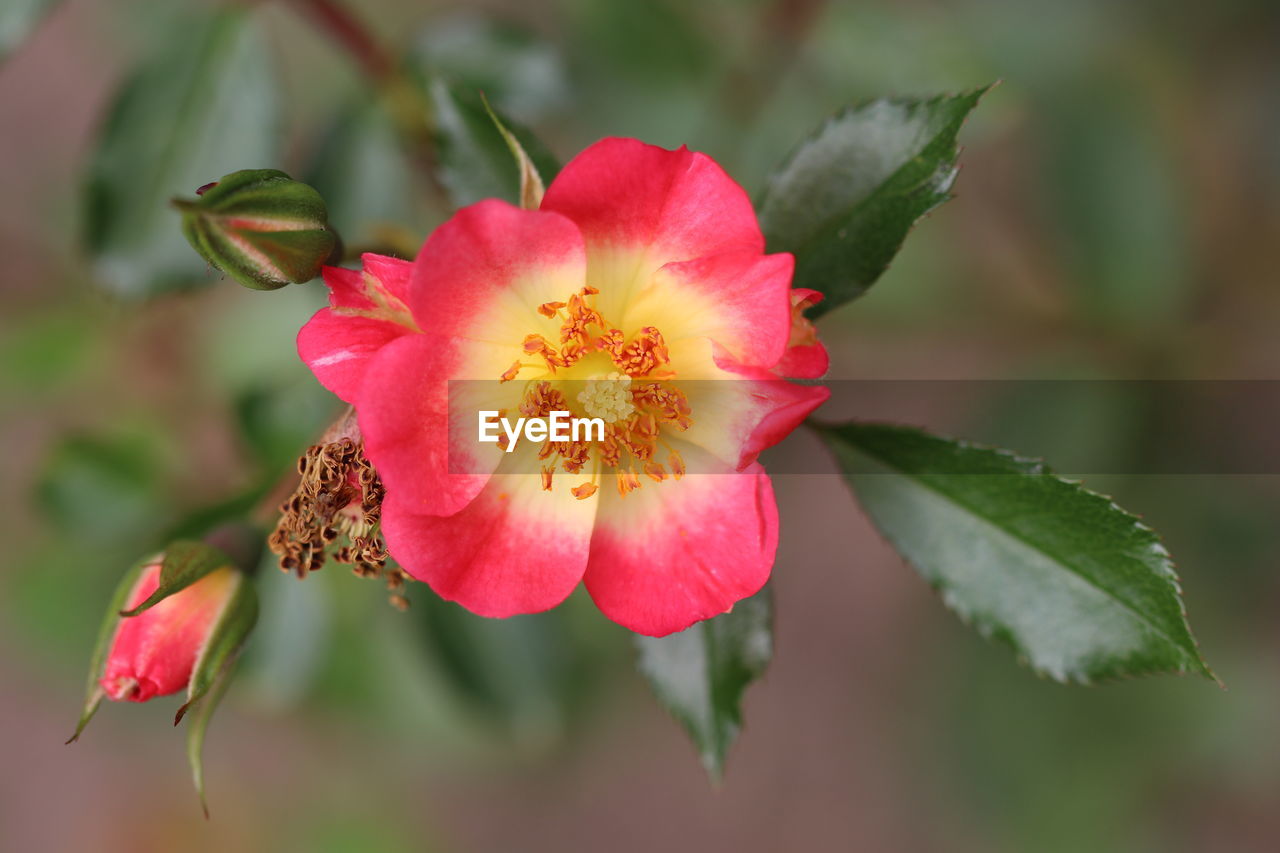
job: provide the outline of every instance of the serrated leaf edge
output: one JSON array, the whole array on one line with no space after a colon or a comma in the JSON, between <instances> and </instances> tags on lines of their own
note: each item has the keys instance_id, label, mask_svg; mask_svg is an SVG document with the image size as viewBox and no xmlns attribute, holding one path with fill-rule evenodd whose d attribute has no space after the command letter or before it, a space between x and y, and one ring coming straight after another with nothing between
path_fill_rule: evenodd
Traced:
<instances>
[{"instance_id":1,"label":"serrated leaf edge","mask_svg":"<svg viewBox=\"0 0 1280 853\"><path fill-rule=\"evenodd\" d=\"M1144 675L1165 674L1201 674L1225 689L1225 685L1204 659L1198 640L1191 629L1180 579L1176 572L1172 556L1157 533L1138 517L1122 507L1111 497L1085 487L1081 481L1059 475L1041 458L1025 456L1010 450L928 431L921 427L885 422L858 422L859 425L914 429L934 438L953 443L962 449L990 453L1029 469L1023 473L1034 476L1045 476L1072 487L1088 498L1104 502L1107 509L1118 512L1131 521L1134 528L1149 539L1147 547L1162 561L1162 575L1172 586L1182 619L1194 651L1190 667L1155 668L1097 678L1081 672L1064 672L1064 679L1033 664L1021 646L1009 641L1018 659L1038 674L1059 682L1089 685L1127 680ZM858 452L873 458L924 488L972 513L990 526L1035 551L1045 554L1037 545L992 523L968 506L859 447ZM992 639L996 627L975 618L973 612L954 601L948 594L951 588L943 581L927 580L929 586L937 591L946 606L967 624L977 629L984 638ZM1186 652L1185 647L1147 617L1104 587L1072 570L1072 574L1123 606L1169 642ZM813 422L812 426L820 433L830 432L842 425ZM883 538L900 551L894 538L874 525ZM1044 555L1057 563L1051 555Z\"/></svg>"}]
</instances>

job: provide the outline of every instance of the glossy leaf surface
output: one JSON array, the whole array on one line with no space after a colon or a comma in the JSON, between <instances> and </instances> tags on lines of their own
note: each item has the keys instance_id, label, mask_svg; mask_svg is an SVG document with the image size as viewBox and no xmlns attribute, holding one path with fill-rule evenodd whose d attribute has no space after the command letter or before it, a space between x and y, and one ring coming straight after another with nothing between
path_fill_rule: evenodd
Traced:
<instances>
[{"instance_id":1,"label":"glossy leaf surface","mask_svg":"<svg viewBox=\"0 0 1280 853\"><path fill-rule=\"evenodd\" d=\"M938 590L947 606L985 635L1007 644L1034 669L1057 680L1087 683L1150 673L1198 673L1213 678L1191 634L1170 557L1154 532L1109 499L1056 475L1041 462L899 426L854 423L820 429L872 521L904 557Z\"/></svg>"},{"instance_id":2,"label":"glossy leaf surface","mask_svg":"<svg viewBox=\"0 0 1280 853\"><path fill-rule=\"evenodd\" d=\"M772 657L772 597L768 588L736 604L730 612L695 625L681 632L658 638L635 635L639 667L659 698L688 732L709 775L718 780L723 773L726 757L742 725L741 701L747 687L761 675Z\"/></svg>"},{"instance_id":3,"label":"glossy leaf surface","mask_svg":"<svg viewBox=\"0 0 1280 853\"><path fill-rule=\"evenodd\" d=\"M273 166L279 158L278 130L279 110L271 58L252 12L240 7L226 7L191 19L183 37L166 40L158 52L144 60L116 94L91 159L85 201L85 242L101 284L120 296L142 298L205 281L212 282L208 264L190 251L168 199L191 194L203 184L240 168Z\"/></svg>"},{"instance_id":4,"label":"glossy leaf surface","mask_svg":"<svg viewBox=\"0 0 1280 853\"><path fill-rule=\"evenodd\" d=\"M948 199L957 173L957 133L987 88L926 99L880 99L854 106L834 116L795 149L786 162L770 178L758 206L761 225L771 252L790 252L796 256L795 286L821 291L827 297L810 311L816 317L863 294L883 273L917 220Z\"/></svg>"}]
</instances>

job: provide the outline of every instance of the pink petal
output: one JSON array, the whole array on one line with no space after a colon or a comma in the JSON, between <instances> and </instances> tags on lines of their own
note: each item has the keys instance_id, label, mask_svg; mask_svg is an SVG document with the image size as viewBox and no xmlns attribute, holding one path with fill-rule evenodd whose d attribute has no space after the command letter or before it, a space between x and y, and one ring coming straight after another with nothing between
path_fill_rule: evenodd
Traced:
<instances>
[{"instance_id":1,"label":"pink petal","mask_svg":"<svg viewBox=\"0 0 1280 853\"><path fill-rule=\"evenodd\" d=\"M538 471L534 454L516 451L503 468L520 473L496 473L470 504L449 518L411 513L397 493L389 491L383 510L383 531L391 554L410 575L428 584L437 594L483 616L500 617L544 611L562 602L580 582L586 565L597 504L595 500L578 500L571 495L567 475L559 474L551 492L543 488Z\"/></svg>"},{"instance_id":2,"label":"pink petal","mask_svg":"<svg viewBox=\"0 0 1280 853\"><path fill-rule=\"evenodd\" d=\"M414 263L410 305L420 328L443 336L456 335L509 344L517 353L525 335L534 332L556 334L560 325L536 313L539 304L566 299L585 285L586 262L582 236L573 223L558 214L524 210L498 200L488 200L463 208L430 235ZM474 379L496 379L510 362L491 375L466 377Z\"/></svg>"},{"instance_id":3,"label":"pink petal","mask_svg":"<svg viewBox=\"0 0 1280 853\"><path fill-rule=\"evenodd\" d=\"M813 326L804 316L804 311L810 306L822 301L824 296L820 291L804 288L796 288L791 291L792 323L787 349L774 371L782 376L810 379L824 376L829 368L829 356L825 347L818 338Z\"/></svg>"},{"instance_id":4,"label":"pink petal","mask_svg":"<svg viewBox=\"0 0 1280 853\"><path fill-rule=\"evenodd\" d=\"M537 313L539 304L564 299L585 286L585 253L577 227L560 215L523 210L494 199L463 208L431 235L414 263L409 299L420 333L405 336L383 346L366 370L363 387L355 403L368 455L388 490L406 513L444 515L456 513L478 494L503 455L495 445L479 446L475 440L476 411L518 408L523 384L497 381L524 354L521 343L530 332L558 336L559 322ZM449 423L450 385L466 399L451 401L461 414Z\"/></svg>"},{"instance_id":5,"label":"pink petal","mask_svg":"<svg viewBox=\"0 0 1280 853\"><path fill-rule=\"evenodd\" d=\"M240 579L237 573L229 568L215 571L136 616L121 619L109 652L101 684L108 697L116 701L146 701L154 697L174 693L187 687L195 663ZM159 561L143 570L126 600L126 609L137 606L158 589L161 565Z\"/></svg>"},{"instance_id":6,"label":"pink petal","mask_svg":"<svg viewBox=\"0 0 1280 853\"><path fill-rule=\"evenodd\" d=\"M737 365L722 360L722 365L743 377L736 382L740 395L744 392L757 405L743 408L744 418L738 423L750 429L737 464L741 468L753 463L761 452L778 443L798 427L815 410L830 397L830 389L824 386L798 384L780 378L775 374L752 367Z\"/></svg>"},{"instance_id":7,"label":"pink petal","mask_svg":"<svg viewBox=\"0 0 1280 853\"><path fill-rule=\"evenodd\" d=\"M355 403L366 452L388 493L406 513L452 515L476 497L504 455L496 446L476 443L475 410L515 407L521 390L518 383L470 382L456 386L462 391L511 395L511 400L460 400L456 392L453 404L470 415L450 419L450 377L469 375L468 363L493 359L494 345L424 333L405 335L386 345L370 363L360 396Z\"/></svg>"},{"instance_id":8,"label":"pink petal","mask_svg":"<svg viewBox=\"0 0 1280 853\"><path fill-rule=\"evenodd\" d=\"M312 371L321 384L345 402L354 403L358 397L371 359L387 344L407 333L405 328L391 322L339 315L328 307L317 312L300 331L297 340L299 355Z\"/></svg>"},{"instance_id":9,"label":"pink petal","mask_svg":"<svg viewBox=\"0 0 1280 853\"><path fill-rule=\"evenodd\" d=\"M688 379L677 383L686 396L692 413L692 427L679 434L680 438L703 449L724 463L740 470L753 463L760 452L784 438L831 395L824 386L802 385L785 380L770 370L738 363L727 353L706 341L690 341L677 350L680 364L689 366Z\"/></svg>"},{"instance_id":10,"label":"pink petal","mask_svg":"<svg viewBox=\"0 0 1280 853\"><path fill-rule=\"evenodd\" d=\"M346 402L353 403L358 396L369 361L387 343L414 330L404 300L412 267L408 262L366 253L363 272L328 266L322 271L325 282L330 289L330 308L320 309L300 331L297 340L299 355L324 386Z\"/></svg>"},{"instance_id":11,"label":"pink petal","mask_svg":"<svg viewBox=\"0 0 1280 853\"><path fill-rule=\"evenodd\" d=\"M649 483L621 498L611 487L601 489L602 499L584 581L595 603L610 619L642 635L661 636L685 629L696 622L726 612L738 601L757 592L769 578L778 541L778 516L770 480L758 464L740 473L721 466L722 473L688 473L683 479ZM713 461L687 459L691 470L712 471Z\"/></svg>"},{"instance_id":12,"label":"pink petal","mask_svg":"<svg viewBox=\"0 0 1280 853\"><path fill-rule=\"evenodd\" d=\"M364 253L361 257L364 271L370 274L377 280L388 295L399 303L408 304L413 266L412 261L371 253Z\"/></svg>"},{"instance_id":13,"label":"pink petal","mask_svg":"<svg viewBox=\"0 0 1280 853\"><path fill-rule=\"evenodd\" d=\"M828 351L820 341L810 345L793 346L787 350L775 368L778 375L795 378L810 379L820 378L828 372L830 364Z\"/></svg>"},{"instance_id":14,"label":"pink petal","mask_svg":"<svg viewBox=\"0 0 1280 853\"><path fill-rule=\"evenodd\" d=\"M708 338L729 352L739 362L768 368L774 366L784 354L791 330L790 280L795 262L790 254L762 255L753 250L720 253L688 261L668 263L655 272L650 284L636 292L625 316L629 327L652 325L660 328L668 343L677 343L686 336Z\"/></svg>"},{"instance_id":15,"label":"pink petal","mask_svg":"<svg viewBox=\"0 0 1280 853\"><path fill-rule=\"evenodd\" d=\"M546 192L541 208L568 216L581 230L589 246L609 246L621 248L655 247L662 263L692 259L725 251L744 250L762 253L765 245L747 193L710 158L683 147L673 151L625 138L606 138L585 149L563 168Z\"/></svg>"}]
</instances>

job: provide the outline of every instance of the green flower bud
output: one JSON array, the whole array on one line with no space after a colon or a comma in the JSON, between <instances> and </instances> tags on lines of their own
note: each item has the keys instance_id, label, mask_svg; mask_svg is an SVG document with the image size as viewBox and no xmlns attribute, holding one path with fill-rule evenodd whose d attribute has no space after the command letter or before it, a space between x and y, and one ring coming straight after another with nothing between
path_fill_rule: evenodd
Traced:
<instances>
[{"instance_id":1,"label":"green flower bud","mask_svg":"<svg viewBox=\"0 0 1280 853\"><path fill-rule=\"evenodd\" d=\"M173 205L183 214L183 231L189 243L205 260L246 287L259 290L275 290L289 283L302 283L315 278L338 245L337 236L327 223L327 210L323 199L311 186L292 180L279 170L243 170L229 174L216 182L200 188L197 199L173 199Z\"/></svg>"}]
</instances>

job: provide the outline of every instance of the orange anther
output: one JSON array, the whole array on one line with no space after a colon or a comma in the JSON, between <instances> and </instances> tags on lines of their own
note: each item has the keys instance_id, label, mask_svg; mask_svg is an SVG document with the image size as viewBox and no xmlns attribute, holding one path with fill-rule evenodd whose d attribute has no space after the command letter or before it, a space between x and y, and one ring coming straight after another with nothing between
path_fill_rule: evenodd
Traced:
<instances>
[{"instance_id":1,"label":"orange anther","mask_svg":"<svg viewBox=\"0 0 1280 853\"><path fill-rule=\"evenodd\" d=\"M674 478L678 480L682 478L686 472L685 464L680 454L676 450L671 450L667 464L671 467Z\"/></svg>"}]
</instances>

